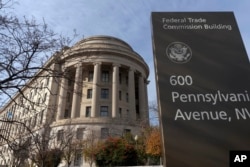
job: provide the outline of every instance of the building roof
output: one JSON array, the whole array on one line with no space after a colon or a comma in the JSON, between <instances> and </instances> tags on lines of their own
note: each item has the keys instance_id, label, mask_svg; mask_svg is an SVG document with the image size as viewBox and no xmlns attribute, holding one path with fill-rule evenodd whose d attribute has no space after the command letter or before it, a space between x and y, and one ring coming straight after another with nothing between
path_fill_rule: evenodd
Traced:
<instances>
[{"instance_id":1,"label":"building roof","mask_svg":"<svg viewBox=\"0 0 250 167\"><path fill-rule=\"evenodd\" d=\"M98 36L94 36L86 38L76 43L73 47L74 49L74 47L79 48L77 47L86 48L94 48L92 49L102 48L119 49L123 51L125 50L129 51L133 51L133 49L125 42L117 38L109 36L99 35Z\"/></svg>"},{"instance_id":2,"label":"building roof","mask_svg":"<svg viewBox=\"0 0 250 167\"><path fill-rule=\"evenodd\" d=\"M133 58L139 59L143 62L143 58L137 53L133 50L131 46L122 40L111 36L99 35L97 36L93 36L83 39L78 42L67 51L64 53L72 55L71 54L87 52L99 52L106 53L104 52L126 54L132 55L135 57Z\"/></svg>"}]
</instances>

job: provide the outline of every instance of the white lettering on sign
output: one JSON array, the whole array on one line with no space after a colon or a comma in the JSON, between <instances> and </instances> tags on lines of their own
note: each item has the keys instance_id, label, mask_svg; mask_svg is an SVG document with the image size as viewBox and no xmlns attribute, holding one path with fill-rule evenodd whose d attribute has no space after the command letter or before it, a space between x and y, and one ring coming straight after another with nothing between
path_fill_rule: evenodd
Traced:
<instances>
[{"instance_id":1,"label":"white lettering on sign","mask_svg":"<svg viewBox=\"0 0 250 167\"><path fill-rule=\"evenodd\" d=\"M180 108L176 110L174 121L181 120L187 121L190 120L197 120L195 121L204 120L225 120L231 122L232 119L237 120L246 120L250 119L250 110L246 105L241 108L235 108L234 111L225 111L229 109L214 109L215 106L219 105L219 103L241 103L250 102L250 93L246 90L235 92L223 92L220 90L216 90L212 92L205 92L192 93L176 91L172 91L171 94L172 102L177 104L184 103L207 103L213 106L211 109L207 108L201 111L195 109L192 111L184 111ZM191 75L171 75L169 78L169 84L174 87L182 87L186 86L187 87L192 86L195 84Z\"/></svg>"},{"instance_id":2,"label":"white lettering on sign","mask_svg":"<svg viewBox=\"0 0 250 167\"><path fill-rule=\"evenodd\" d=\"M196 102L194 103L201 102L210 103L213 105L215 105L219 103L220 102L250 102L249 94L247 90L241 93L224 93L219 90L218 90L214 93L186 93L172 92L172 102L174 102L174 103L179 101L180 102L186 103L190 102L191 103Z\"/></svg>"},{"instance_id":3,"label":"white lettering on sign","mask_svg":"<svg viewBox=\"0 0 250 167\"><path fill-rule=\"evenodd\" d=\"M198 121L201 120L226 120L230 122L231 121L231 117L228 117L227 113L224 111L194 111L192 112L182 111L179 109L178 108L175 116L175 120L194 120Z\"/></svg>"},{"instance_id":4,"label":"white lettering on sign","mask_svg":"<svg viewBox=\"0 0 250 167\"><path fill-rule=\"evenodd\" d=\"M234 161L235 162L242 162L247 159L247 156L245 155L236 155Z\"/></svg>"}]
</instances>

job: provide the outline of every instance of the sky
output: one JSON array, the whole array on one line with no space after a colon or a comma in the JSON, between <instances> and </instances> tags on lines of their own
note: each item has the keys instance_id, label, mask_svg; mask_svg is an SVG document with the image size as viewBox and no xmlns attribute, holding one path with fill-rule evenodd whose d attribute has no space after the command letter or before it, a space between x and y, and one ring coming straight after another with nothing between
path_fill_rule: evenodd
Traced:
<instances>
[{"instance_id":1,"label":"sky","mask_svg":"<svg viewBox=\"0 0 250 167\"><path fill-rule=\"evenodd\" d=\"M113 36L123 40L129 44L134 50L136 52L142 56L150 68L149 83L148 88L149 102L156 101L156 93L154 69L152 44L151 23L151 12L182 12L187 11L202 12L225 11L233 11L236 18L247 53L250 55L250 9L250 0L44 0L40 1L28 0L19 0L17 4L14 5L12 13L13 12L21 18L24 16L30 18L34 17L39 23L45 20L49 27L56 32L65 36L72 37L74 29L78 35L74 42L76 42L83 38L85 38L96 35L104 35Z\"/></svg>"}]
</instances>

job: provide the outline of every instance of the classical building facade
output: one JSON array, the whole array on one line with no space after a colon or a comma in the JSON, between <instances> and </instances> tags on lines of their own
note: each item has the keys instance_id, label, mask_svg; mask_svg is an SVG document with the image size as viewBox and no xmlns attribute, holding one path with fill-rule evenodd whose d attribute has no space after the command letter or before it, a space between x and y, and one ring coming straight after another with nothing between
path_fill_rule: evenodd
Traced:
<instances>
[{"instance_id":1,"label":"classical building facade","mask_svg":"<svg viewBox=\"0 0 250 167\"><path fill-rule=\"evenodd\" d=\"M95 132L95 137L99 139L105 138L110 135L122 135L128 131L134 135L140 134L142 126L149 123L149 119L147 93L147 80L149 73L149 68L141 56L134 51L128 44L121 40L110 36L93 36L80 41L70 48L65 48L60 52L55 53L45 65L47 70L40 70L35 77L28 82L26 87L23 87L22 94L16 94L13 98L0 112L0 117L6 120L17 120L24 123L26 127L31 127L31 131L41 131L45 125L49 125L49 133L56 134L56 140L61 141L68 128L75 133L74 139L82 139L91 132ZM3 138L17 139L19 135L28 133L25 127L19 124L10 124L7 122L1 122L0 126L2 138L0 142L0 152L2 152L2 157L0 154L0 165L4 165L12 160L8 155L12 153L8 148ZM85 162L80 155L75 155L75 159L71 166L84 166Z\"/></svg>"}]
</instances>

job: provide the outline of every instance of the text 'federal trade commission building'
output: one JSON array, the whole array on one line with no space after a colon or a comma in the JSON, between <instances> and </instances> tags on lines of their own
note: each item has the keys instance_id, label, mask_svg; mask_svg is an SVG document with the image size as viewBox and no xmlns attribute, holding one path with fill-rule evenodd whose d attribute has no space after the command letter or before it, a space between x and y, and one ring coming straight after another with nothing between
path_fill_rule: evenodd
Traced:
<instances>
[{"instance_id":1,"label":"text 'federal trade commission building'","mask_svg":"<svg viewBox=\"0 0 250 167\"><path fill-rule=\"evenodd\" d=\"M21 140L24 135L29 133L28 129L39 134L43 133L47 136L55 136L53 142L49 141L49 145L56 144L59 140L64 140L69 132L74 132L74 139L82 139L93 134L94 138L103 139L109 136L121 136L125 133L129 132L135 136L141 132L142 127L149 124L149 119L147 93L147 89L149 69L142 57L138 54L125 42L119 39L108 36L94 36L81 40L72 47L66 47L61 51L54 54L37 74L26 84L21 93L16 94L11 101L6 104L0 111L0 117L6 120L16 120L22 122L25 126L18 124L11 124L4 122L0 122L1 135L5 138L16 140ZM0 165L7 165L12 159L11 152L5 140L1 139L0 144ZM85 162L80 153L76 155L72 166L84 166ZM36 137L33 134L32 138Z\"/></svg>"}]
</instances>

